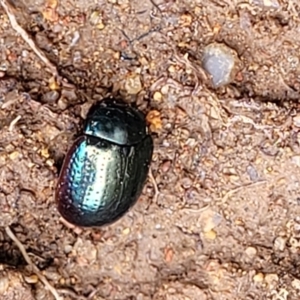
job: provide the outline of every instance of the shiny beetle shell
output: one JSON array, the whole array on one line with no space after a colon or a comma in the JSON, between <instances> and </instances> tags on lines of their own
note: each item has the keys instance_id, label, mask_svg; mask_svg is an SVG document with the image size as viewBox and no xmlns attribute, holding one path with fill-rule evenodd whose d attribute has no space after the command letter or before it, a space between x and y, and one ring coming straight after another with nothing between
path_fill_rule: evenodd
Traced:
<instances>
[{"instance_id":1,"label":"shiny beetle shell","mask_svg":"<svg viewBox=\"0 0 300 300\"><path fill-rule=\"evenodd\" d=\"M148 134L145 118L143 114L130 106L106 99L90 109L84 127L83 135L76 139L66 156L62 167L56 190L56 200L60 214L70 223L84 227L97 227L115 222L121 217L135 204L141 193L148 173L153 151L153 144L152 137Z\"/></svg>"}]
</instances>

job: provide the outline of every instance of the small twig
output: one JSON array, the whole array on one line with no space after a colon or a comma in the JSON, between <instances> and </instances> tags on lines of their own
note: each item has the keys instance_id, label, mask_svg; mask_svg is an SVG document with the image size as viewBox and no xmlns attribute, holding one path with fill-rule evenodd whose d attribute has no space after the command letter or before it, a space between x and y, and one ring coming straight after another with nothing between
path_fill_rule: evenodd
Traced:
<instances>
[{"instance_id":1,"label":"small twig","mask_svg":"<svg viewBox=\"0 0 300 300\"><path fill-rule=\"evenodd\" d=\"M41 273L38 268L34 265L27 253L25 248L12 231L8 225L6 228L5 226L5 230L7 234L16 245L19 249L28 265L31 266L31 267L34 272L45 286L52 294L56 300L61 300L63 299L59 296L57 291L56 290Z\"/></svg>"},{"instance_id":2,"label":"small twig","mask_svg":"<svg viewBox=\"0 0 300 300\"><path fill-rule=\"evenodd\" d=\"M59 75L57 69L48 59L42 51L38 49L34 42L25 30L19 25L13 12L13 8L9 3L7 0L0 0L1 5L5 11L8 17L12 27L23 39L30 47L35 53L46 65L51 71L53 76L58 77L59 77Z\"/></svg>"}]
</instances>

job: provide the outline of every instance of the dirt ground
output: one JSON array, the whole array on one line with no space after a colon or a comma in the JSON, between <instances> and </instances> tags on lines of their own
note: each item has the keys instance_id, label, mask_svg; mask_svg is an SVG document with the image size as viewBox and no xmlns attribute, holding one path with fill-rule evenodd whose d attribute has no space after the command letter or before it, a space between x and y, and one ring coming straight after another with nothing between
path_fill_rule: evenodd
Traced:
<instances>
[{"instance_id":1,"label":"dirt ground","mask_svg":"<svg viewBox=\"0 0 300 300\"><path fill-rule=\"evenodd\" d=\"M298 106L300 89L299 38L300 31L299 6L295 0L223 0L219 1L201 0L67 0L30 0L24 1L10 0L11 13L28 35L27 42L5 9L0 10L0 225L0 300L55 299L34 271L34 266L27 264L17 245L7 234L8 227L23 245L33 263L63 299L171 300L204 299L271 299L275 300L300 299L300 116ZM90 104L108 95L121 96L127 102L136 103L141 110L156 116L150 120L155 147L151 168L154 180L150 176L139 201L129 213L115 224L95 230L69 227L60 217L53 198L61 161L74 138L78 133ZM235 65L228 84L215 89L201 62L205 47L213 42L226 47L235 53ZM29 44L28 40L33 41L36 47L47 58L38 57Z\"/></svg>"}]
</instances>

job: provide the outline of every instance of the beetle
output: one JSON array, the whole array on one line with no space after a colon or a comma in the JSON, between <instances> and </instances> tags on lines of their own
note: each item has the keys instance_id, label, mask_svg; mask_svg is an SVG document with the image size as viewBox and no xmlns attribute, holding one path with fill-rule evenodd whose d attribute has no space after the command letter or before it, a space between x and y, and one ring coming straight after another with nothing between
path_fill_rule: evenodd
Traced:
<instances>
[{"instance_id":1,"label":"beetle","mask_svg":"<svg viewBox=\"0 0 300 300\"><path fill-rule=\"evenodd\" d=\"M78 137L68 151L66 155L60 172L55 195L58 211L67 222L81 227L97 227L110 224L121 218L137 201L141 193L148 174L153 152L153 140L148 131L144 114L131 106L111 98L107 98L92 106L87 115L83 130L83 134Z\"/></svg>"}]
</instances>

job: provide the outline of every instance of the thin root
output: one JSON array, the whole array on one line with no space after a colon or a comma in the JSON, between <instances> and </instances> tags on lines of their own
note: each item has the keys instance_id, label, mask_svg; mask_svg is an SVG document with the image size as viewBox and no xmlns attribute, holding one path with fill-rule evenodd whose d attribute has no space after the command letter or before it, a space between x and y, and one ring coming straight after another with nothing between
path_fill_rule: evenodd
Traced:
<instances>
[{"instance_id":1,"label":"thin root","mask_svg":"<svg viewBox=\"0 0 300 300\"><path fill-rule=\"evenodd\" d=\"M258 185L266 183L266 181L264 180L260 181L259 181L252 183L252 182L248 184L243 185L228 191L222 198L222 200L221 198L222 203L226 202L230 196L231 196L237 192L243 189L248 187L252 187Z\"/></svg>"},{"instance_id":2,"label":"thin root","mask_svg":"<svg viewBox=\"0 0 300 300\"><path fill-rule=\"evenodd\" d=\"M25 248L12 231L8 225L6 228L5 226L5 230L7 234L16 245L19 249L28 265L29 265L40 280L45 286L52 294L56 300L62 300L62 298L61 298L56 290L40 272L38 268L34 264L31 260L27 253Z\"/></svg>"},{"instance_id":3,"label":"thin root","mask_svg":"<svg viewBox=\"0 0 300 300\"><path fill-rule=\"evenodd\" d=\"M10 123L9 127L9 131L13 131L15 126L17 123L21 118L21 116L19 115Z\"/></svg>"},{"instance_id":4,"label":"thin root","mask_svg":"<svg viewBox=\"0 0 300 300\"><path fill-rule=\"evenodd\" d=\"M9 3L7 0L0 0L1 5L5 11L8 17L12 27L23 39L30 47L35 53L46 65L51 71L52 75L56 77L58 77L58 73L57 69L48 59L42 51L38 49L34 42L30 37L26 31L19 25L13 12L13 8Z\"/></svg>"}]
</instances>

